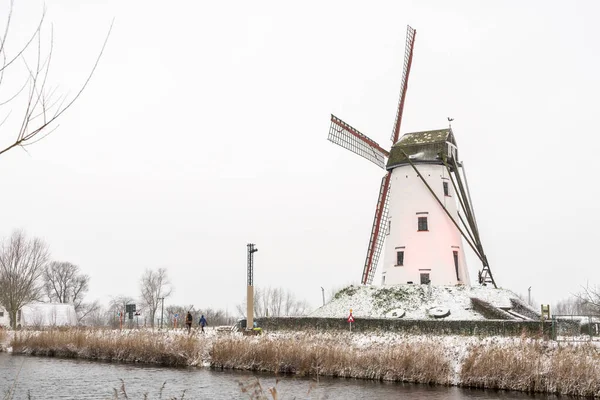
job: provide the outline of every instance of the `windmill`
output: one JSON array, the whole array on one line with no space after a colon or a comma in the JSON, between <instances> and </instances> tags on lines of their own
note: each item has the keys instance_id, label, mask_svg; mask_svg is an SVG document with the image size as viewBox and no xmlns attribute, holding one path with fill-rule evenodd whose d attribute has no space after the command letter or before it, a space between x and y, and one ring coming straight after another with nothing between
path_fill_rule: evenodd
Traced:
<instances>
[{"instance_id":1,"label":"windmill","mask_svg":"<svg viewBox=\"0 0 600 400\"><path fill-rule=\"evenodd\" d=\"M388 236L382 275L382 284L419 283L470 285L462 241L466 242L484 265L478 274L478 282L484 285L491 283L496 287L480 238L464 170L464 162L459 162L456 142L451 127L430 131L407 133L400 138L400 130L413 55L416 31L408 25L407 30L403 70L398 107L391 137L392 145L391 150L386 150L376 142L332 114L328 140L365 158L386 171L382 179L361 280L361 284L372 284L385 241Z\"/></svg>"}]
</instances>

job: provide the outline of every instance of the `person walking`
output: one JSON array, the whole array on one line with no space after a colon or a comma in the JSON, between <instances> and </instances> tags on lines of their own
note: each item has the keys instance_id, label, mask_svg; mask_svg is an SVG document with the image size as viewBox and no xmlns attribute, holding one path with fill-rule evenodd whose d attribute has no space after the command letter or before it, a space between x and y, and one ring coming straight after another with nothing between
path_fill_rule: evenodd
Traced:
<instances>
[{"instance_id":1,"label":"person walking","mask_svg":"<svg viewBox=\"0 0 600 400\"><path fill-rule=\"evenodd\" d=\"M208 325L207 322L206 317L205 319L204 315L201 315L200 319L199 320L199 325L201 328L201 332L205 334L204 327Z\"/></svg>"},{"instance_id":2,"label":"person walking","mask_svg":"<svg viewBox=\"0 0 600 400\"><path fill-rule=\"evenodd\" d=\"M186 317L186 325L188 333L189 335L191 332L191 328L193 320L193 319L192 315L190 311L188 311Z\"/></svg>"}]
</instances>

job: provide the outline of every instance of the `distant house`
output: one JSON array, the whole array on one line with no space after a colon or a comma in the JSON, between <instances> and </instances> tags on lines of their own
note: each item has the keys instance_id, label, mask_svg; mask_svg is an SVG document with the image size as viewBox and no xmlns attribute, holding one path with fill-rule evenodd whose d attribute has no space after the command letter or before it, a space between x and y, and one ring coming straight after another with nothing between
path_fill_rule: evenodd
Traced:
<instances>
[{"instance_id":1,"label":"distant house","mask_svg":"<svg viewBox=\"0 0 600 400\"><path fill-rule=\"evenodd\" d=\"M77 325L77 316L73 304L51 303L31 303L22 307L17 313L17 327L40 327L63 326L73 326ZM0 307L0 326L10 327L10 319L8 313L4 308Z\"/></svg>"},{"instance_id":2,"label":"distant house","mask_svg":"<svg viewBox=\"0 0 600 400\"><path fill-rule=\"evenodd\" d=\"M8 327L9 325L9 316L7 311L0 305L0 327Z\"/></svg>"}]
</instances>

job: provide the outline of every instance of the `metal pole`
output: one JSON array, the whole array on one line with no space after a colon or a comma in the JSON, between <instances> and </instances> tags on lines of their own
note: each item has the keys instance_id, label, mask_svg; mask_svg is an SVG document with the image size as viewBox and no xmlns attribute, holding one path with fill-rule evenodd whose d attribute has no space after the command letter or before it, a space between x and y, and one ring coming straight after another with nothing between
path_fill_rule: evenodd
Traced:
<instances>
[{"instance_id":1,"label":"metal pole","mask_svg":"<svg viewBox=\"0 0 600 400\"><path fill-rule=\"evenodd\" d=\"M253 243L248 243L247 246L247 310L246 329L252 329L253 327L254 311L253 307L254 301L253 273L254 268L253 261L254 253L258 251L258 250Z\"/></svg>"},{"instance_id":2,"label":"metal pole","mask_svg":"<svg viewBox=\"0 0 600 400\"><path fill-rule=\"evenodd\" d=\"M531 307L531 285L528 289L528 303Z\"/></svg>"},{"instance_id":3,"label":"metal pole","mask_svg":"<svg viewBox=\"0 0 600 400\"><path fill-rule=\"evenodd\" d=\"M325 288L321 287L322 293L322 297L323 307L325 304L325 300L324 289Z\"/></svg>"},{"instance_id":4,"label":"metal pole","mask_svg":"<svg viewBox=\"0 0 600 400\"><path fill-rule=\"evenodd\" d=\"M158 298L162 301L161 310L161 329L163 328L163 324L164 308L164 297L160 298Z\"/></svg>"}]
</instances>

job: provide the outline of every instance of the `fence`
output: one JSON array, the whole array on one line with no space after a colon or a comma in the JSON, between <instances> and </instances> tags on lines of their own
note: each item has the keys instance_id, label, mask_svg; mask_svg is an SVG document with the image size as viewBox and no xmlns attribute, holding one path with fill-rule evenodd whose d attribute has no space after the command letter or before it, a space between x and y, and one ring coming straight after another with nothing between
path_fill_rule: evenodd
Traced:
<instances>
[{"instance_id":1,"label":"fence","mask_svg":"<svg viewBox=\"0 0 600 400\"><path fill-rule=\"evenodd\" d=\"M555 340L563 342L573 342L596 341L600 341L600 319L598 316L584 315L553 315L551 319L552 323L552 333L551 337Z\"/></svg>"}]
</instances>

